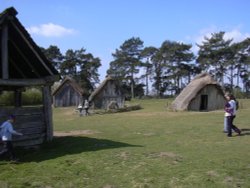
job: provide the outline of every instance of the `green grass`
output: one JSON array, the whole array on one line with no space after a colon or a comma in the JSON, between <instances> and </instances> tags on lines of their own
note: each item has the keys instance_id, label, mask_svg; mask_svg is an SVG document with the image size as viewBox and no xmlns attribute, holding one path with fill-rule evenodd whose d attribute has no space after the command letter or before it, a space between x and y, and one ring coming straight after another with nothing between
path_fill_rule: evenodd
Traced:
<instances>
[{"instance_id":1,"label":"green grass","mask_svg":"<svg viewBox=\"0 0 250 188\"><path fill-rule=\"evenodd\" d=\"M151 187L149 188L182 187L250 187L250 125L249 121L250 107L250 100L240 101L243 106L239 111L235 122L239 128L243 129L243 135L229 138L223 133L223 111L203 112L170 112L166 107L171 101L159 99L137 100L130 103L135 104L140 103L142 110L121 113L98 115L94 115L87 117L79 117L72 108L54 108L54 128L55 132L71 133L76 135L56 137L51 143L44 144L40 150L26 150L18 149L17 154L23 162L19 164L11 164L5 161L0 161L0 187L72 187L108 188L119 187L132 188Z\"/></svg>"}]
</instances>

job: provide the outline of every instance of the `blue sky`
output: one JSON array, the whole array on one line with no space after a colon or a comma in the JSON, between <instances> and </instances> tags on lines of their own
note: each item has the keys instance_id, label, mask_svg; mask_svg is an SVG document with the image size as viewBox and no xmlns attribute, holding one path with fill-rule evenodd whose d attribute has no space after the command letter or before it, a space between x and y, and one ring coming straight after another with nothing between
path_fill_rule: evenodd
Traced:
<instances>
[{"instance_id":1,"label":"blue sky","mask_svg":"<svg viewBox=\"0 0 250 188\"><path fill-rule=\"evenodd\" d=\"M101 81L105 76L110 63L113 59L111 54L122 45L124 41L133 37L140 37L144 42L144 46L151 46L160 47L163 41L168 40L184 42L193 45L193 52L197 51L196 43L201 43L204 36L208 36L212 33L222 31L226 32L225 38L234 38L236 42L240 41L250 36L250 13L249 9L250 5L250 0L0 0L0 12L13 5L18 12L17 17L24 26L30 33L34 41L40 46L46 48L50 45L57 45L64 54L67 49L79 49L83 47L95 56L101 59L102 66L99 70Z\"/></svg>"}]
</instances>

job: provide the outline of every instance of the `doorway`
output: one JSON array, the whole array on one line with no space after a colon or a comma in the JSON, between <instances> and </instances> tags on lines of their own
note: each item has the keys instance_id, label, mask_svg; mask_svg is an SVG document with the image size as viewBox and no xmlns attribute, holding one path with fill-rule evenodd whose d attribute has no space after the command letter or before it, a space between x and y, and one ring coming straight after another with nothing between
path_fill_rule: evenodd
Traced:
<instances>
[{"instance_id":1,"label":"doorway","mask_svg":"<svg viewBox=\"0 0 250 188\"><path fill-rule=\"evenodd\" d=\"M201 95L200 111L203 111L207 110L208 104L208 95Z\"/></svg>"}]
</instances>

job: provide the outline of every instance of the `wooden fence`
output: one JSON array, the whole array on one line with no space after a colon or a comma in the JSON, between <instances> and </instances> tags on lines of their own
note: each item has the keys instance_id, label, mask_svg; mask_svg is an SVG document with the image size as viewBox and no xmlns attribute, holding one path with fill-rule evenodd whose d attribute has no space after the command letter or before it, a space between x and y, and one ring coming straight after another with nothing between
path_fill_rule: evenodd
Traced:
<instances>
[{"instance_id":1,"label":"wooden fence","mask_svg":"<svg viewBox=\"0 0 250 188\"><path fill-rule=\"evenodd\" d=\"M37 145L43 143L46 139L46 126L45 119L42 106L38 106L40 107L31 107L9 108L0 108L0 122L1 124L7 119L9 114L14 114L16 117L16 121L13 125L13 128L17 131L23 133L23 136L13 136L13 140L14 146L30 146Z\"/></svg>"}]
</instances>

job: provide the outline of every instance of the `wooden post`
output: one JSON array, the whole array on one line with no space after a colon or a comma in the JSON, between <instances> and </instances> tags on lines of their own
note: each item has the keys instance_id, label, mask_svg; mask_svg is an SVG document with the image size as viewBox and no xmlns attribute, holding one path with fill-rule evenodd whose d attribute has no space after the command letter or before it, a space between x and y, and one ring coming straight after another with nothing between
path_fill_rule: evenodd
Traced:
<instances>
[{"instance_id":1,"label":"wooden post","mask_svg":"<svg viewBox=\"0 0 250 188\"><path fill-rule=\"evenodd\" d=\"M20 89L16 89L14 92L15 100L15 105L14 103L15 107L21 107L22 101L22 93Z\"/></svg>"},{"instance_id":2,"label":"wooden post","mask_svg":"<svg viewBox=\"0 0 250 188\"><path fill-rule=\"evenodd\" d=\"M9 74L8 59L8 25L4 24L2 29L1 42L1 52L2 56L1 60L2 64L2 79L7 79L9 78Z\"/></svg>"},{"instance_id":3,"label":"wooden post","mask_svg":"<svg viewBox=\"0 0 250 188\"><path fill-rule=\"evenodd\" d=\"M47 141L51 141L53 138L53 129L52 112L52 105L51 90L51 86L47 85L43 87L43 105L46 127L46 139Z\"/></svg>"}]
</instances>

